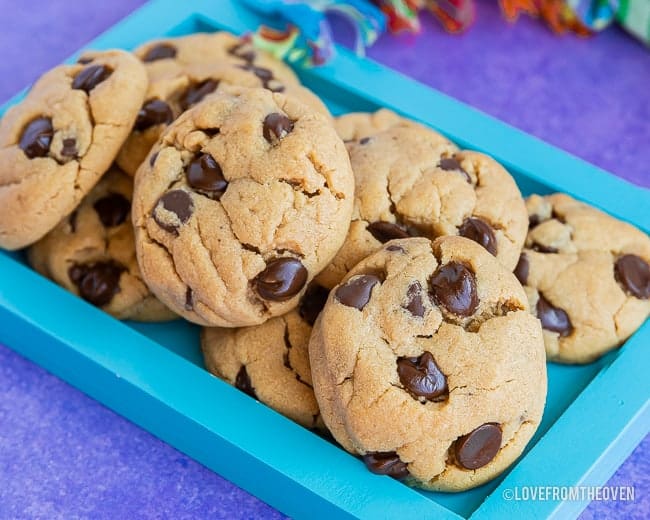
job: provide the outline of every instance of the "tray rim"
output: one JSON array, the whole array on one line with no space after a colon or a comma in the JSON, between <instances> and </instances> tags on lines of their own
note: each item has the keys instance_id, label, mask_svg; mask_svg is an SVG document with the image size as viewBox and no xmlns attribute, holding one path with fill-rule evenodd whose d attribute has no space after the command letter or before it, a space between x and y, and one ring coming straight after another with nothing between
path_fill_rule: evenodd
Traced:
<instances>
[{"instance_id":1,"label":"tray rim","mask_svg":"<svg viewBox=\"0 0 650 520\"><path fill-rule=\"evenodd\" d=\"M170 389L168 384L179 371L194 379L203 391L213 390L216 384L234 411L252 411L270 426L280 426L300 442L313 445L316 437L224 384L181 357L165 349L152 381L134 368L146 365L153 348L160 357L161 348L153 341L88 305L42 278L7 255L0 255L0 272L6 273L7 283L0 287L0 322L7 324L0 333L1 341L103 403L279 509L293 515L313 515L313 509L303 509L304 504L317 505L320 516L372 518L397 516L403 506L426 517L462 518L439 504L394 481L372 477L338 448L317 446L353 476L355 497L340 493L350 489L337 474L328 482L305 474L304 469L278 460L277 450L258 450L242 432L218 428L209 434L210 412L199 406L189 406L189 414L178 400L191 390ZM571 193L580 190L583 199L648 231L650 227L650 215L647 211L650 193L484 114L370 60L360 60L343 49L332 64L311 72L325 81L404 113L417 114L422 122L436 115L437 128L465 147L487 151L498 160L533 179ZM582 455L563 485L602 484L648 430L650 411L647 397L650 385L642 373L650 358L637 343L650 341L650 323L646 323L622 348L617 358L597 375L471 517L484 518L508 513L551 516L579 512L587 503L509 502L500 499L500 490L515 486L524 475L528 485L547 485L547 475L559 482L557 459L546 457L557 444L565 444L571 431L596 417L600 435ZM231 0L179 2L152 0L85 46L100 49L119 35L120 47L129 47L167 31L193 15L236 32L248 29L256 18ZM244 460L259 472L256 479L241 471L226 467L210 453L162 428L158 420L166 415L180 421L183 431L234 450L228 461ZM67 312L90 313L93 324L108 333L90 344L62 319L62 312L33 312L34 286L46 302L62 298ZM114 337L110 331L132 338L139 348L135 357L132 345L111 346L113 358L103 355L106 339ZM62 349L56 356L35 347L40 342L53 344ZM381 76L381 83L373 82L374 94L363 93L361 85ZM612 392L621 376L638 383ZM606 418L600 411L607 402L617 413ZM413 105L424 93L431 102L424 108ZM121 400L111 395L116 387L131 398ZM288 490L305 499L303 506L290 499ZM150 405L153 411L138 410L134 403ZM574 176L567 179L560 171L570 168ZM17 100L18 95L4 104L0 112ZM612 190L623 194L612 201ZM328 475L327 467L314 469ZM270 480L259 478L259 474L273 476ZM533 159L544 155L541 165ZM444 107L445 115L434 113ZM137 34L137 40L124 41ZM27 339L40 339L31 345ZM586 188L579 183L590 180ZM103 388L99 382L111 383Z\"/></svg>"}]
</instances>

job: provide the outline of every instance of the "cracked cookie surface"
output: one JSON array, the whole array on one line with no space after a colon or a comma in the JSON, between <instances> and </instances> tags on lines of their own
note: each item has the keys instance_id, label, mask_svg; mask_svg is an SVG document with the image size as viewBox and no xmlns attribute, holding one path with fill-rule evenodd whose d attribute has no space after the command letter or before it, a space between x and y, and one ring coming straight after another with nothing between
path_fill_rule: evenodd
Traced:
<instances>
[{"instance_id":1,"label":"cracked cookie surface","mask_svg":"<svg viewBox=\"0 0 650 520\"><path fill-rule=\"evenodd\" d=\"M328 264L344 240L352 209L354 182L348 155L342 142L327 119L294 99L263 89L230 88L214 95L183 115L170 126L136 174L133 216L138 257L144 277L152 291L169 307L190 321L203 325L233 327L256 325L294 309L309 281Z\"/></svg>"},{"instance_id":2,"label":"cracked cookie surface","mask_svg":"<svg viewBox=\"0 0 650 520\"><path fill-rule=\"evenodd\" d=\"M641 325L650 314L650 238L643 232L596 209L563 194L544 196L532 195L526 200L530 221L530 229L515 273L526 289L532 311L542 322L548 360L566 363L588 363L624 342Z\"/></svg>"},{"instance_id":3,"label":"cracked cookie surface","mask_svg":"<svg viewBox=\"0 0 650 520\"><path fill-rule=\"evenodd\" d=\"M397 125L372 135L346 143L355 177L355 202L352 221L345 243L331 264L317 279L323 286L332 287L358 262L377 249L388 240L413 236L435 237L449 235L462 235L480 243L511 271L515 267L524 241L527 228L527 215L523 199L514 181L505 169L488 156L473 151L462 151L438 133L413 123L409 125Z\"/></svg>"},{"instance_id":4,"label":"cracked cookie surface","mask_svg":"<svg viewBox=\"0 0 650 520\"><path fill-rule=\"evenodd\" d=\"M214 328L204 328L200 338L206 367L209 371L289 418L308 428L324 429L313 389L308 353L308 344L313 324L327 297L328 290L313 284L304 295L298 308L280 317L273 318L261 325L236 329Z\"/></svg>"},{"instance_id":5,"label":"cracked cookie surface","mask_svg":"<svg viewBox=\"0 0 650 520\"><path fill-rule=\"evenodd\" d=\"M131 319L139 321L164 321L177 317L150 293L142 278L136 259L133 229L130 215L133 180L114 166L82 201L78 208L42 239L28 249L28 259L32 267L64 288L119 319Z\"/></svg>"},{"instance_id":6,"label":"cracked cookie surface","mask_svg":"<svg viewBox=\"0 0 650 520\"><path fill-rule=\"evenodd\" d=\"M298 78L288 66L263 51L255 49L246 41L226 32L206 34L201 33L183 37L149 42L134 52L143 62L149 78L149 87L132 131L118 155L117 162L127 173L133 175L165 128L184 111L199 102L206 96L227 85L262 88L292 96L329 117L329 112L317 96L299 84Z\"/></svg>"},{"instance_id":7,"label":"cracked cookie surface","mask_svg":"<svg viewBox=\"0 0 650 520\"><path fill-rule=\"evenodd\" d=\"M538 320L529 313L525 292L514 276L478 244L462 237L442 237L432 242L423 238L392 240L360 263L332 290L312 332L309 349L314 389L324 422L338 442L350 452L361 455L371 471L404 480L408 484L432 490L457 491L477 486L502 473L522 452L541 421L546 395L546 369L542 331Z\"/></svg>"},{"instance_id":8,"label":"cracked cookie surface","mask_svg":"<svg viewBox=\"0 0 650 520\"><path fill-rule=\"evenodd\" d=\"M79 63L59 66L46 73L37 81L21 103L9 109L0 122L0 247L7 249L18 249L34 243L57 225L66 215L70 214L110 166L131 128L143 99L147 84L146 74L140 62L128 52L113 50L109 51L84 53Z\"/></svg>"}]
</instances>

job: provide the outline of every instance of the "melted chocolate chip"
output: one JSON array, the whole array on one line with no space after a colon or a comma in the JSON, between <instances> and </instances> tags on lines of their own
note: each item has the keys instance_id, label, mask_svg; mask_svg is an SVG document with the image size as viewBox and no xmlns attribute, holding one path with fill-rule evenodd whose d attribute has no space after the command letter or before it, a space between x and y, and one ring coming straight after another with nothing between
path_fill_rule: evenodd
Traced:
<instances>
[{"instance_id":1,"label":"melted chocolate chip","mask_svg":"<svg viewBox=\"0 0 650 520\"><path fill-rule=\"evenodd\" d=\"M267 115L263 124L263 136L269 143L273 143L282 139L292 131L294 126L292 121L288 117L283 114L277 113L272 113Z\"/></svg>"},{"instance_id":2,"label":"melted chocolate chip","mask_svg":"<svg viewBox=\"0 0 650 520\"><path fill-rule=\"evenodd\" d=\"M366 228L372 235L377 240L382 243L388 242L393 239L404 238L410 237L409 233L397 224L384 221L377 221L369 224Z\"/></svg>"},{"instance_id":3,"label":"melted chocolate chip","mask_svg":"<svg viewBox=\"0 0 650 520\"><path fill-rule=\"evenodd\" d=\"M538 301L536 305L536 310L537 316L540 320L543 328L547 330L559 333L561 337L569 336L573 330L572 324L568 315L563 309L555 307L540 293Z\"/></svg>"},{"instance_id":4,"label":"melted chocolate chip","mask_svg":"<svg viewBox=\"0 0 650 520\"><path fill-rule=\"evenodd\" d=\"M470 217L465 220L459 228L459 235L474 241L481 245L490 253L495 257L497 253L497 241L493 230L490 225L480 218Z\"/></svg>"},{"instance_id":5,"label":"melted chocolate chip","mask_svg":"<svg viewBox=\"0 0 650 520\"><path fill-rule=\"evenodd\" d=\"M547 246L540 244L536 243L532 243L531 249L537 252L544 253L555 254L559 252L560 251L556 248L551 246Z\"/></svg>"},{"instance_id":6,"label":"melted chocolate chip","mask_svg":"<svg viewBox=\"0 0 650 520\"><path fill-rule=\"evenodd\" d=\"M528 258L525 253L521 253L518 263L514 270L514 274L522 285L526 285L527 283L529 272L529 262Z\"/></svg>"},{"instance_id":7,"label":"melted chocolate chip","mask_svg":"<svg viewBox=\"0 0 650 520\"><path fill-rule=\"evenodd\" d=\"M299 308L299 315L311 326L313 326L318 316L322 310L327 300L330 291L317 284L312 284L307 290L300 303Z\"/></svg>"},{"instance_id":8,"label":"melted chocolate chip","mask_svg":"<svg viewBox=\"0 0 650 520\"><path fill-rule=\"evenodd\" d=\"M236 376L235 383L236 388L250 396L257 399L257 397L249 376L247 372L246 367L242 365Z\"/></svg>"},{"instance_id":9,"label":"melted chocolate chip","mask_svg":"<svg viewBox=\"0 0 650 520\"><path fill-rule=\"evenodd\" d=\"M468 183L471 183L471 178L469 174L462 168L461 163L457 159L452 157L453 158L441 158L438 165L439 168L446 171L458 171L464 175Z\"/></svg>"},{"instance_id":10,"label":"melted chocolate chip","mask_svg":"<svg viewBox=\"0 0 650 520\"><path fill-rule=\"evenodd\" d=\"M419 317L423 317L425 313L423 290L419 281L414 281L409 286L407 290L407 304L403 307L407 310L414 316Z\"/></svg>"},{"instance_id":11,"label":"melted chocolate chip","mask_svg":"<svg viewBox=\"0 0 650 520\"><path fill-rule=\"evenodd\" d=\"M230 54L250 63L254 61L256 54L254 50L251 47L250 43L246 42L242 42L233 46L228 50L229 54Z\"/></svg>"},{"instance_id":12,"label":"melted chocolate chip","mask_svg":"<svg viewBox=\"0 0 650 520\"><path fill-rule=\"evenodd\" d=\"M377 276L372 274L354 276L345 283L337 288L335 295L336 300L342 304L351 307L361 310L366 306L370 299L372 289L376 285L381 283L381 279Z\"/></svg>"},{"instance_id":13,"label":"melted chocolate chip","mask_svg":"<svg viewBox=\"0 0 650 520\"><path fill-rule=\"evenodd\" d=\"M200 102L207 95L215 91L219 83L220 82L216 80L209 79L199 83L189 86L182 96L180 97L179 102L182 110L186 110L192 106Z\"/></svg>"},{"instance_id":14,"label":"melted chocolate chip","mask_svg":"<svg viewBox=\"0 0 650 520\"><path fill-rule=\"evenodd\" d=\"M407 464L401 461L398 455L394 452L371 452L363 456L363 460L370 471L376 474L383 475L387 475L399 480L406 478L409 474Z\"/></svg>"},{"instance_id":15,"label":"melted chocolate chip","mask_svg":"<svg viewBox=\"0 0 650 520\"><path fill-rule=\"evenodd\" d=\"M76 145L76 139L72 138L64 138L63 141L63 146L60 154L64 157L77 157L78 151Z\"/></svg>"},{"instance_id":16,"label":"melted chocolate chip","mask_svg":"<svg viewBox=\"0 0 650 520\"><path fill-rule=\"evenodd\" d=\"M187 287L186 291L184 308L188 311L192 311L194 303L193 302L193 292L191 288Z\"/></svg>"},{"instance_id":17,"label":"melted chocolate chip","mask_svg":"<svg viewBox=\"0 0 650 520\"><path fill-rule=\"evenodd\" d=\"M650 298L650 266L645 260L636 255L631 254L627 254L620 257L616 262L614 271L616 280L623 288L628 293L637 298L646 300Z\"/></svg>"},{"instance_id":18,"label":"melted chocolate chip","mask_svg":"<svg viewBox=\"0 0 650 520\"><path fill-rule=\"evenodd\" d=\"M138 131L142 131L153 126L161 124L170 124L173 120L173 114L169 105L165 102L159 99L152 99L145 102L139 111L133 128Z\"/></svg>"},{"instance_id":19,"label":"melted chocolate chip","mask_svg":"<svg viewBox=\"0 0 650 520\"><path fill-rule=\"evenodd\" d=\"M397 245L390 245L386 247L386 250L392 252L398 252L405 253L405 251L401 246Z\"/></svg>"},{"instance_id":20,"label":"melted chocolate chip","mask_svg":"<svg viewBox=\"0 0 650 520\"><path fill-rule=\"evenodd\" d=\"M308 271L299 260L292 258L278 258L268 263L266 267L254 280L254 285L257 292L263 299L274 301L284 301L289 299L298 294L304 286L308 277Z\"/></svg>"},{"instance_id":21,"label":"melted chocolate chip","mask_svg":"<svg viewBox=\"0 0 650 520\"><path fill-rule=\"evenodd\" d=\"M159 214L159 207L167 211L173 213L181 224L185 224L189 219L193 212L193 203L189 194L183 190L172 190L162 195L157 202L154 208L153 217L156 223L163 229L174 234L178 234L178 230L179 224Z\"/></svg>"},{"instance_id":22,"label":"melted chocolate chip","mask_svg":"<svg viewBox=\"0 0 650 520\"><path fill-rule=\"evenodd\" d=\"M204 153L192 160L187 167L186 172L186 178L189 185L193 188L217 200L219 200L227 188L228 183L224 177L223 172L220 166L211 155Z\"/></svg>"},{"instance_id":23,"label":"melted chocolate chip","mask_svg":"<svg viewBox=\"0 0 650 520\"><path fill-rule=\"evenodd\" d=\"M114 193L115 194L110 194L96 201L93 206L99 217L102 223L106 227L113 227L122 224L126 219L130 212L131 204L127 198L120 194Z\"/></svg>"},{"instance_id":24,"label":"melted chocolate chip","mask_svg":"<svg viewBox=\"0 0 650 520\"><path fill-rule=\"evenodd\" d=\"M479 299L478 299L475 275L468 267L458 262L453 261L439 267L430 279L430 288L434 301L439 305L441 305L450 312L462 316L469 316L473 314L478 306Z\"/></svg>"},{"instance_id":25,"label":"melted chocolate chip","mask_svg":"<svg viewBox=\"0 0 650 520\"><path fill-rule=\"evenodd\" d=\"M433 356L430 352L425 352L419 357L402 357L397 359L397 369L400 380L405 389L416 399L421 398L431 401L441 401L448 398L448 389L446 377L442 372L436 363Z\"/></svg>"},{"instance_id":26,"label":"melted chocolate chip","mask_svg":"<svg viewBox=\"0 0 650 520\"><path fill-rule=\"evenodd\" d=\"M173 45L165 43L161 43L150 48L142 59L142 61L146 62L150 62L155 61L162 59L174 58L176 56L177 52L176 48Z\"/></svg>"},{"instance_id":27,"label":"melted chocolate chip","mask_svg":"<svg viewBox=\"0 0 650 520\"><path fill-rule=\"evenodd\" d=\"M502 432L500 426L495 423L487 423L480 426L468 434L458 438L455 442L455 457L457 462L464 468L474 470L482 467L491 462L500 449L502 440Z\"/></svg>"},{"instance_id":28,"label":"melted chocolate chip","mask_svg":"<svg viewBox=\"0 0 650 520\"><path fill-rule=\"evenodd\" d=\"M362 145L364 145L370 142L371 138L369 137L364 137L359 140L359 144Z\"/></svg>"},{"instance_id":29,"label":"melted chocolate chip","mask_svg":"<svg viewBox=\"0 0 650 520\"><path fill-rule=\"evenodd\" d=\"M43 157L48 154L54 132L50 118L42 117L32 120L25 128L19 142L19 146L28 158Z\"/></svg>"},{"instance_id":30,"label":"melted chocolate chip","mask_svg":"<svg viewBox=\"0 0 650 520\"><path fill-rule=\"evenodd\" d=\"M89 264L74 264L69 268L68 273L70 279L77 287L81 297L85 300L98 307L108 304L120 289L119 282L121 274L126 268L112 261Z\"/></svg>"},{"instance_id":31,"label":"melted chocolate chip","mask_svg":"<svg viewBox=\"0 0 650 520\"><path fill-rule=\"evenodd\" d=\"M72 88L78 90L82 90L88 93L112 74L112 70L108 67L103 65L93 65L84 68L76 75L72 83Z\"/></svg>"}]
</instances>

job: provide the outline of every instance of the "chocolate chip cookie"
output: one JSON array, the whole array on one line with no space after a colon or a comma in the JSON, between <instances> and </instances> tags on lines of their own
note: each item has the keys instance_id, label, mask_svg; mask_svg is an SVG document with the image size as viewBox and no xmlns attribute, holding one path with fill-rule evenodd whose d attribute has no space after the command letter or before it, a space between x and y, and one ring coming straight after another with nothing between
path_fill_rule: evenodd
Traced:
<instances>
[{"instance_id":1,"label":"chocolate chip cookie","mask_svg":"<svg viewBox=\"0 0 650 520\"><path fill-rule=\"evenodd\" d=\"M317 279L324 287L332 287L358 262L391 239L418 236L433 238L446 235L461 235L479 243L511 271L515 267L527 231L527 215L523 199L514 181L507 171L491 158L477 152L459 151L451 142L432 130L414 124L393 126L381 132L347 143L356 183L353 219L344 245L331 264Z\"/></svg>"},{"instance_id":2,"label":"chocolate chip cookie","mask_svg":"<svg viewBox=\"0 0 650 520\"><path fill-rule=\"evenodd\" d=\"M202 333L201 342L206 366L209 371L291 419L308 428L324 429L313 390L308 353L308 344L313 324L327 298L328 290L313 284L304 295L298 308L281 317L273 318L261 325L237 329L205 328Z\"/></svg>"},{"instance_id":3,"label":"chocolate chip cookie","mask_svg":"<svg viewBox=\"0 0 650 520\"><path fill-rule=\"evenodd\" d=\"M132 179L115 167L110 170L84 199L76 210L43 238L28 250L28 260L34 269L85 300L119 319L131 319L139 321L161 321L173 319L175 315L153 296L144 283L136 260L134 239L131 218Z\"/></svg>"},{"instance_id":4,"label":"chocolate chip cookie","mask_svg":"<svg viewBox=\"0 0 650 520\"><path fill-rule=\"evenodd\" d=\"M117 162L127 173L133 175L164 130L176 117L224 85L236 85L248 87L260 87L293 96L329 117L327 109L317 96L299 84L298 79L289 67L262 51L253 49L251 44L226 32L209 34L197 34L179 38L151 42L134 51L143 61L149 77L149 87L131 134L118 155Z\"/></svg>"},{"instance_id":5,"label":"chocolate chip cookie","mask_svg":"<svg viewBox=\"0 0 650 520\"><path fill-rule=\"evenodd\" d=\"M389 129L398 126L405 126L422 127L418 123L398 115L394 112L388 109L382 108L373 113L358 112L345 114L335 118L335 127L340 137L346 142L359 140Z\"/></svg>"},{"instance_id":6,"label":"chocolate chip cookie","mask_svg":"<svg viewBox=\"0 0 650 520\"><path fill-rule=\"evenodd\" d=\"M77 64L59 66L43 75L35 84L22 102L8 110L0 123L0 247L11 250L22 248L35 242L56 226L64 217L70 214L110 166L123 142L129 133L143 100L147 84L146 74L141 63L129 53L118 50L85 53Z\"/></svg>"},{"instance_id":7,"label":"chocolate chip cookie","mask_svg":"<svg viewBox=\"0 0 650 520\"><path fill-rule=\"evenodd\" d=\"M311 279L327 265L343 242L352 210L354 182L347 151L328 120L292 98L264 89L231 88L215 94L184 114L170 126L136 174L134 204L134 219L138 257L144 277L152 291L169 307L191 321L206 326L238 327L260 324L272 317L284 314L297 306L300 296Z\"/></svg>"},{"instance_id":8,"label":"chocolate chip cookie","mask_svg":"<svg viewBox=\"0 0 650 520\"><path fill-rule=\"evenodd\" d=\"M588 363L624 342L650 315L650 240L647 235L635 228L564 194L556 194L544 197L533 195L526 200L530 221L530 230L515 273L525 287L531 307L542 323L548 360L566 363Z\"/></svg>"},{"instance_id":9,"label":"chocolate chip cookie","mask_svg":"<svg viewBox=\"0 0 650 520\"><path fill-rule=\"evenodd\" d=\"M348 451L361 455L370 471L404 480L407 484L432 490L457 491L475 487L497 476L520 455L541 421L546 393L546 369L542 331L538 320L529 313L526 294L514 276L480 245L463 237L443 237L431 242L423 237L391 241L357 265L331 293L313 329L309 349L314 389L324 422L338 442Z\"/></svg>"}]
</instances>

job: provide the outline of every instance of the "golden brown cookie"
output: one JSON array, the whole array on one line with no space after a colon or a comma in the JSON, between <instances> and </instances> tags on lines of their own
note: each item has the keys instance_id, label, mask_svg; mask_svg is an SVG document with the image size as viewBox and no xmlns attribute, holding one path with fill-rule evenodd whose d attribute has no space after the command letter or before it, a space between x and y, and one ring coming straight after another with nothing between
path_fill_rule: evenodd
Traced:
<instances>
[{"instance_id":1,"label":"golden brown cookie","mask_svg":"<svg viewBox=\"0 0 650 520\"><path fill-rule=\"evenodd\" d=\"M345 114L336 118L334 123L338 134L345 142L359 140L384 131L397 126L408 126L424 128L423 126L409 119L401 117L394 112L388 109L382 108L373 113L358 112Z\"/></svg>"},{"instance_id":2,"label":"golden brown cookie","mask_svg":"<svg viewBox=\"0 0 650 520\"><path fill-rule=\"evenodd\" d=\"M309 349L314 389L324 422L338 442L348 451L361 455L371 471L404 480L409 485L440 491L458 491L481 485L504 471L522 452L540 423L546 396L546 369L542 331L538 320L529 313L526 295L516 278L481 246L463 237L442 237L433 242L423 238L392 240L360 263L333 289L313 329Z\"/></svg>"},{"instance_id":3,"label":"golden brown cookie","mask_svg":"<svg viewBox=\"0 0 650 520\"><path fill-rule=\"evenodd\" d=\"M130 131L143 100L147 84L146 74L140 62L129 53L118 50L99 52L86 52L76 64L58 66L45 74L38 80L21 103L9 109L0 122L0 247L7 249L18 249L34 243L57 225L61 219L70 214L110 166Z\"/></svg>"}]
</instances>

